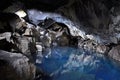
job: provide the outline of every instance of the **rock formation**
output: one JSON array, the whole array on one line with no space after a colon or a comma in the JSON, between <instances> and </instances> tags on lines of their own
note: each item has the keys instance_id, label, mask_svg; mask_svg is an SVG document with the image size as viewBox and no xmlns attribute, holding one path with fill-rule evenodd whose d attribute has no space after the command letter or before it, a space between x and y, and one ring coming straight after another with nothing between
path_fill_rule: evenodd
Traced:
<instances>
[{"instance_id":1,"label":"rock formation","mask_svg":"<svg viewBox=\"0 0 120 80\"><path fill-rule=\"evenodd\" d=\"M3 70L0 73L0 79L4 80L6 79L19 80L32 80L36 78L37 80L36 72L39 75L50 77L40 71L37 72L34 63L35 63L34 56L34 55L39 54L42 56L42 52L46 49L49 49L50 47L59 46L70 46L84 49L90 51L101 53L117 61L120 61L120 50L119 52L120 44L120 1L116 0L57 0L59 1L53 0L16 0L20 2L17 2L13 0L7 1L11 3L7 3L3 0L2 0L0 4L0 58L0 66ZM13 72L13 75L7 76L10 74L9 71ZM7 74L6 77L1 77L4 75L1 73ZM19 14L16 12L20 11L20 13ZM3 5L1 4L7 4L5 5L1 6ZM10 4L13 3L15 4Z\"/></svg>"}]
</instances>

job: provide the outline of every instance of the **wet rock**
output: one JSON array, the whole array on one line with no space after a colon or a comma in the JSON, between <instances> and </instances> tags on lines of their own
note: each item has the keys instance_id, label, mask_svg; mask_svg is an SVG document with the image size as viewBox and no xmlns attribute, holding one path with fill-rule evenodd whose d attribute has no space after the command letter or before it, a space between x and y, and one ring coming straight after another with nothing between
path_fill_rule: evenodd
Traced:
<instances>
[{"instance_id":1,"label":"wet rock","mask_svg":"<svg viewBox=\"0 0 120 80\"><path fill-rule=\"evenodd\" d=\"M108 55L109 57L117 61L120 61L120 45L114 47L109 51Z\"/></svg>"},{"instance_id":2,"label":"wet rock","mask_svg":"<svg viewBox=\"0 0 120 80\"><path fill-rule=\"evenodd\" d=\"M12 74L11 74L8 72L5 73L9 73L8 74L8 75L5 76L5 75L2 76L3 79L8 78L6 79L20 80L33 80L35 77L35 70L36 70L35 66L31 63L30 63L28 58L25 56L19 53L14 53L8 52L1 50L0 51L0 60L4 61L9 64L1 65L6 67L6 69L4 69L3 72L3 74L6 72L4 72L5 71L11 71ZM2 73L2 72L0 72L1 75Z\"/></svg>"},{"instance_id":3,"label":"wet rock","mask_svg":"<svg viewBox=\"0 0 120 80\"><path fill-rule=\"evenodd\" d=\"M78 42L78 47L81 48L85 49L86 50L100 53L104 54L108 52L109 51L109 47L107 45L103 45L95 42L96 41L90 40L84 40L80 39Z\"/></svg>"},{"instance_id":4,"label":"wet rock","mask_svg":"<svg viewBox=\"0 0 120 80\"><path fill-rule=\"evenodd\" d=\"M119 9L120 11L120 6L116 6L118 7L112 7L111 11L112 15L111 13L111 19L112 23L110 23L109 28L109 32L114 35L111 37L115 38L113 39L115 43L116 41L118 43L120 39L120 35L119 37L120 33L119 34L120 30L119 28L120 24L120 13ZM115 39L116 39L116 40L115 41Z\"/></svg>"},{"instance_id":5,"label":"wet rock","mask_svg":"<svg viewBox=\"0 0 120 80\"><path fill-rule=\"evenodd\" d=\"M38 24L38 26L43 27L41 28L46 28L46 29L50 27L51 25L55 23L55 21L53 19L49 18L46 19Z\"/></svg>"},{"instance_id":6,"label":"wet rock","mask_svg":"<svg viewBox=\"0 0 120 80\"><path fill-rule=\"evenodd\" d=\"M108 53L109 49L109 47L104 45L98 45L96 49L96 52L102 53L103 54Z\"/></svg>"},{"instance_id":7,"label":"wet rock","mask_svg":"<svg viewBox=\"0 0 120 80\"><path fill-rule=\"evenodd\" d=\"M98 44L94 41L90 40L79 40L78 45L78 47L83 48L87 50L91 50L95 51Z\"/></svg>"}]
</instances>

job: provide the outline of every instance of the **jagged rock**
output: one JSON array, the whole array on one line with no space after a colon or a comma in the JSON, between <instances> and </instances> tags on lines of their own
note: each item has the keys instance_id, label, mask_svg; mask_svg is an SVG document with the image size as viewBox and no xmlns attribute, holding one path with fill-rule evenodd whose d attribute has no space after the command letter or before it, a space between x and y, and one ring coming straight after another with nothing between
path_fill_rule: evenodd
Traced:
<instances>
[{"instance_id":1,"label":"jagged rock","mask_svg":"<svg viewBox=\"0 0 120 80\"><path fill-rule=\"evenodd\" d=\"M78 47L81 48L91 51L92 51L104 54L108 52L109 48L107 45L105 45L99 44L92 40L84 40L80 39L78 42Z\"/></svg>"},{"instance_id":2,"label":"jagged rock","mask_svg":"<svg viewBox=\"0 0 120 80\"><path fill-rule=\"evenodd\" d=\"M6 69L5 68L3 68L4 70L3 70L3 73L5 73L4 71L11 71L11 73L8 72L5 72L8 73L8 75L4 75L2 76L3 80L9 79L10 80L11 79L12 80L13 79L13 80L33 80L35 78L35 70L36 70L35 66L32 63L29 62L29 59L25 56L19 53L11 53L11 52L6 52L6 51L0 50L0 60L5 61L6 63L9 63L7 65L1 65L1 66L5 66L6 67ZM2 72L0 71L0 74L2 74ZM8 70L5 70L8 69ZM10 74L10 75L9 75ZM0 76L1 77L1 76ZM10 76L10 77L9 77Z\"/></svg>"},{"instance_id":3,"label":"jagged rock","mask_svg":"<svg viewBox=\"0 0 120 80\"><path fill-rule=\"evenodd\" d=\"M7 32L12 32L12 33L16 32L20 34L20 35L25 32L23 31L25 30L27 26L25 21L17 15L13 13L0 12L0 22L1 26L0 24L1 29L0 27L0 33Z\"/></svg>"},{"instance_id":4,"label":"jagged rock","mask_svg":"<svg viewBox=\"0 0 120 80\"><path fill-rule=\"evenodd\" d=\"M15 45L11 42L13 42L11 38L11 33L9 32L4 32L6 33L1 33L0 36L0 49L8 51L12 51L11 50L14 46ZM6 47L6 45L7 45L7 46Z\"/></svg>"},{"instance_id":5,"label":"jagged rock","mask_svg":"<svg viewBox=\"0 0 120 80\"><path fill-rule=\"evenodd\" d=\"M31 42L27 37L18 37L15 43L16 47L17 45L18 51L19 52L20 52L29 57L31 57L31 54L36 53L36 51L35 42Z\"/></svg>"},{"instance_id":6,"label":"jagged rock","mask_svg":"<svg viewBox=\"0 0 120 80\"><path fill-rule=\"evenodd\" d=\"M40 34L40 40L43 44L45 47L56 46L68 46L72 44L69 44L73 42L69 42L73 39L71 39L72 35L71 37L69 30L67 26L61 23L58 23L54 21L51 21L50 19L50 22L48 18L48 21L45 22L44 25L41 26L42 28L39 28L39 31L43 31L38 34ZM41 29L43 28L43 30ZM47 24L48 23L50 24Z\"/></svg>"},{"instance_id":7,"label":"jagged rock","mask_svg":"<svg viewBox=\"0 0 120 80\"><path fill-rule=\"evenodd\" d=\"M120 45L114 47L109 51L108 55L109 57L117 61L120 61Z\"/></svg>"},{"instance_id":8,"label":"jagged rock","mask_svg":"<svg viewBox=\"0 0 120 80\"><path fill-rule=\"evenodd\" d=\"M26 39L28 38L22 37L24 38L18 38L18 47L23 54L30 55L29 42L30 41Z\"/></svg>"},{"instance_id":9,"label":"jagged rock","mask_svg":"<svg viewBox=\"0 0 120 80\"><path fill-rule=\"evenodd\" d=\"M94 52L98 44L94 41L90 40L82 40L82 39L78 41L78 47L83 48L89 50L93 50Z\"/></svg>"},{"instance_id":10,"label":"jagged rock","mask_svg":"<svg viewBox=\"0 0 120 80\"><path fill-rule=\"evenodd\" d=\"M36 45L37 51L42 52L43 51L42 48L43 50L42 43L38 42L37 43L36 41Z\"/></svg>"},{"instance_id":11,"label":"jagged rock","mask_svg":"<svg viewBox=\"0 0 120 80\"><path fill-rule=\"evenodd\" d=\"M10 32L7 32L0 34L0 40L5 39L9 42L11 42L10 37L11 39L11 33Z\"/></svg>"},{"instance_id":12,"label":"jagged rock","mask_svg":"<svg viewBox=\"0 0 120 80\"><path fill-rule=\"evenodd\" d=\"M46 18L50 18L56 21L57 22L65 24L69 28L71 36L81 36L84 40L88 39L96 41L96 42L101 44L104 45L108 44L113 43L117 44L119 41L120 37L118 33L119 33L119 27L115 28L114 27L116 26L112 25L115 20L110 19L112 18L110 9L111 9L113 5L112 6L108 8L108 6L106 2L110 2L109 1L105 1L99 0L101 1L95 0L89 0L85 1L83 0L76 0L71 2L71 0L70 0L71 4L69 5L64 6L60 8L54 12L48 12L40 11L32 9L33 10L28 10L28 16L31 21L32 22L37 25L39 22L45 20ZM118 8L117 14L119 13L119 9ZM111 24L113 27L113 28L109 25ZM117 19L116 17L112 17L115 19L115 18ZM113 30L115 29L116 31ZM118 32L117 34L115 33ZM112 2L114 2L113 0ZM82 15L79 15L80 14Z\"/></svg>"},{"instance_id":13,"label":"jagged rock","mask_svg":"<svg viewBox=\"0 0 120 80\"><path fill-rule=\"evenodd\" d=\"M98 45L96 49L96 52L102 53L103 54L108 53L109 49L109 47L104 45Z\"/></svg>"}]
</instances>

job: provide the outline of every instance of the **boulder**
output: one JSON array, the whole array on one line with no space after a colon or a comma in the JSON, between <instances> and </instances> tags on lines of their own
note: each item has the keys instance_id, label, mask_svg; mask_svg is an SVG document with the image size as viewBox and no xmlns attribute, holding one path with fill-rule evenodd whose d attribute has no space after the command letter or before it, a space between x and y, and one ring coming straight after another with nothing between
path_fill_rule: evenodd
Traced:
<instances>
[{"instance_id":1,"label":"boulder","mask_svg":"<svg viewBox=\"0 0 120 80\"><path fill-rule=\"evenodd\" d=\"M113 59L117 61L120 61L120 45L117 46L113 47L111 47L113 48L109 51L108 56Z\"/></svg>"},{"instance_id":2,"label":"boulder","mask_svg":"<svg viewBox=\"0 0 120 80\"><path fill-rule=\"evenodd\" d=\"M82 48L86 50L92 51L104 54L108 52L109 48L107 45L105 45L99 44L92 40L84 40L80 39L78 42L78 47L81 48Z\"/></svg>"},{"instance_id":3,"label":"boulder","mask_svg":"<svg viewBox=\"0 0 120 80\"><path fill-rule=\"evenodd\" d=\"M103 54L108 53L109 49L109 47L105 45L98 45L96 48L96 52L102 53Z\"/></svg>"},{"instance_id":4,"label":"boulder","mask_svg":"<svg viewBox=\"0 0 120 80\"><path fill-rule=\"evenodd\" d=\"M0 76L1 77L3 78L0 80L33 80L35 78L35 74L36 68L34 65L34 64L31 63L28 58L20 53L13 53L1 50L0 51L0 62L3 62L0 67L4 68L2 69L4 70L0 71L0 75L7 73L5 74L7 75ZM8 71L12 71L10 72L8 72ZM7 71L6 73L5 71L6 71Z\"/></svg>"}]
</instances>

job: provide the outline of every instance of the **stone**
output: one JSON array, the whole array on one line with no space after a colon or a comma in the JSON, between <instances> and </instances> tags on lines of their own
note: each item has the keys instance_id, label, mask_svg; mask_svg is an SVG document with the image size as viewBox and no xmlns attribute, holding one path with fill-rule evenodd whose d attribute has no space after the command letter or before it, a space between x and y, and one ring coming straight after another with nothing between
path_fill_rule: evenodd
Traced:
<instances>
[{"instance_id":1,"label":"stone","mask_svg":"<svg viewBox=\"0 0 120 80\"><path fill-rule=\"evenodd\" d=\"M108 52L109 49L110 48L104 45L98 45L96 48L96 52L98 52L104 54Z\"/></svg>"},{"instance_id":2,"label":"stone","mask_svg":"<svg viewBox=\"0 0 120 80\"><path fill-rule=\"evenodd\" d=\"M117 61L120 61L120 45L117 46L113 47L111 47L113 48L109 51L108 56L113 59Z\"/></svg>"},{"instance_id":3,"label":"stone","mask_svg":"<svg viewBox=\"0 0 120 80\"><path fill-rule=\"evenodd\" d=\"M19 77L21 76L18 76L16 71L14 71L16 70L11 67L13 66L10 66L8 62L3 60L0 60L0 70L1 68L0 73L0 79L3 80L10 80L8 79L15 80L23 80Z\"/></svg>"},{"instance_id":4,"label":"stone","mask_svg":"<svg viewBox=\"0 0 120 80\"><path fill-rule=\"evenodd\" d=\"M42 48L42 43L36 42L36 45L37 51L42 52L43 50L42 51L43 46Z\"/></svg>"},{"instance_id":5,"label":"stone","mask_svg":"<svg viewBox=\"0 0 120 80\"><path fill-rule=\"evenodd\" d=\"M5 41L11 42L10 37L11 39L11 33L10 32L6 32L1 34L0 35L0 40L5 39L7 40Z\"/></svg>"},{"instance_id":6,"label":"stone","mask_svg":"<svg viewBox=\"0 0 120 80\"><path fill-rule=\"evenodd\" d=\"M12 40L11 37L11 32L3 32L5 33L1 33L0 36L0 49L8 51L12 51L10 50L12 49L14 45ZM7 46L6 47L6 45L7 45Z\"/></svg>"},{"instance_id":7,"label":"stone","mask_svg":"<svg viewBox=\"0 0 120 80\"><path fill-rule=\"evenodd\" d=\"M29 38L25 37L18 37L15 43L16 46L18 50L18 52L20 52L25 55L29 57L31 57L31 54L36 53L36 45L34 41L31 42Z\"/></svg>"},{"instance_id":8,"label":"stone","mask_svg":"<svg viewBox=\"0 0 120 80\"><path fill-rule=\"evenodd\" d=\"M78 43L78 47L81 48L88 50L92 51L90 50L95 51L96 51L96 48L98 44L94 41L92 40L79 40Z\"/></svg>"},{"instance_id":9,"label":"stone","mask_svg":"<svg viewBox=\"0 0 120 80\"><path fill-rule=\"evenodd\" d=\"M30 55L29 43L30 43L28 39L24 37L25 38L18 38L18 43L16 43L17 46L22 53L28 55L29 54Z\"/></svg>"},{"instance_id":10,"label":"stone","mask_svg":"<svg viewBox=\"0 0 120 80\"><path fill-rule=\"evenodd\" d=\"M19 79L13 79L16 80L33 80L35 77L36 68L33 63L30 62L28 58L20 53L13 53L1 50L0 51L0 60L2 60L8 63L10 65L8 66L4 66L8 68L7 69L13 70L12 71L11 74L13 77L11 79L14 77L17 77L15 75L19 76L17 78ZM3 77L6 77L4 74ZM0 74L2 74L1 71ZM13 72L14 70L14 73L12 73ZM10 79L9 77L7 78ZM10 75L6 75L8 76Z\"/></svg>"},{"instance_id":11,"label":"stone","mask_svg":"<svg viewBox=\"0 0 120 80\"><path fill-rule=\"evenodd\" d=\"M0 33L6 32L10 32L15 33L16 32L20 34L20 35L23 34L27 26L26 22L24 21L26 20L24 20L17 15L13 13L1 12L0 13L0 25L1 23Z\"/></svg>"},{"instance_id":12,"label":"stone","mask_svg":"<svg viewBox=\"0 0 120 80\"><path fill-rule=\"evenodd\" d=\"M20 17L24 18L24 17L28 15L24 12L26 11L24 11L21 9L22 10L18 10L18 11L14 13L16 14Z\"/></svg>"}]
</instances>

